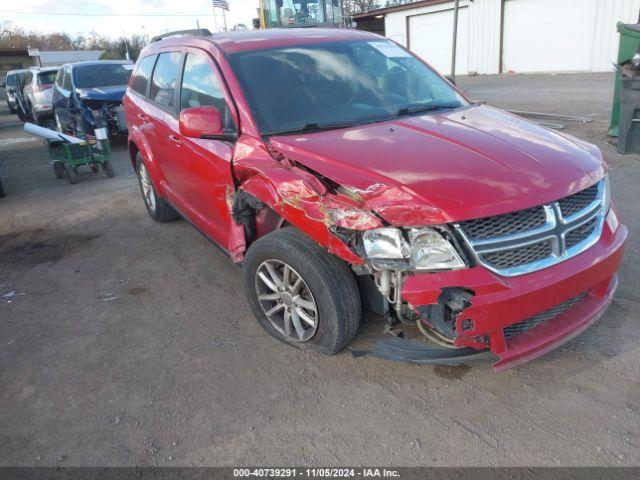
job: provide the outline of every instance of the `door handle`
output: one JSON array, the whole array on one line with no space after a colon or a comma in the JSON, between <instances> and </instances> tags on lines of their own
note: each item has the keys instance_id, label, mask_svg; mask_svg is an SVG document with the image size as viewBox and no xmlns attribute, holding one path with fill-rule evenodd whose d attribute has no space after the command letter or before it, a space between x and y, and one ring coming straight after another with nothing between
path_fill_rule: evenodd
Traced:
<instances>
[{"instance_id":1,"label":"door handle","mask_svg":"<svg viewBox=\"0 0 640 480\"><path fill-rule=\"evenodd\" d=\"M139 119L146 121L149 118L144 114L141 113L137 115Z\"/></svg>"},{"instance_id":2,"label":"door handle","mask_svg":"<svg viewBox=\"0 0 640 480\"><path fill-rule=\"evenodd\" d=\"M182 139L179 137L175 135L169 135L169 139L177 145L182 145L183 143Z\"/></svg>"}]
</instances>

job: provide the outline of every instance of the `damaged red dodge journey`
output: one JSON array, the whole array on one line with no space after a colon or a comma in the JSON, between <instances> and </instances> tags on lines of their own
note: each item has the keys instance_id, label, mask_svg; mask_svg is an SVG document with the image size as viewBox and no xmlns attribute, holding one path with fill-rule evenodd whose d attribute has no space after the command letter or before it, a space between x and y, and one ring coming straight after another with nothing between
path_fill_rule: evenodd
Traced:
<instances>
[{"instance_id":1,"label":"damaged red dodge journey","mask_svg":"<svg viewBox=\"0 0 640 480\"><path fill-rule=\"evenodd\" d=\"M363 353L421 364L455 364L492 353L499 358L494 367L499 370L538 357L585 330L603 313L614 295L627 232L612 204L606 165L597 147L499 110L470 102L445 79L403 47L376 35L343 29L272 29L211 35L206 31L174 32L155 39L140 55L125 97L130 156L137 173L146 208L153 219L162 222L182 216L243 266L245 291L258 321L268 333L287 344L328 354L338 352L357 336L363 306L381 315L378 342Z\"/></svg>"}]
</instances>

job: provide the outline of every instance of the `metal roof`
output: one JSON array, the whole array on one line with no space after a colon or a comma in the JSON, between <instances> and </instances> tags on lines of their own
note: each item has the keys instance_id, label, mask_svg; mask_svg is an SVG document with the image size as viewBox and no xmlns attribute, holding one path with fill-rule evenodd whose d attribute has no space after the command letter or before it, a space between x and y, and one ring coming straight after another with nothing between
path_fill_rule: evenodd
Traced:
<instances>
[{"instance_id":1,"label":"metal roof","mask_svg":"<svg viewBox=\"0 0 640 480\"><path fill-rule=\"evenodd\" d=\"M68 63L72 63L82 61L94 61L99 60L100 56L105 52L98 50L79 50L77 51L40 51L39 54L40 60L43 66L56 65L60 65Z\"/></svg>"}]
</instances>

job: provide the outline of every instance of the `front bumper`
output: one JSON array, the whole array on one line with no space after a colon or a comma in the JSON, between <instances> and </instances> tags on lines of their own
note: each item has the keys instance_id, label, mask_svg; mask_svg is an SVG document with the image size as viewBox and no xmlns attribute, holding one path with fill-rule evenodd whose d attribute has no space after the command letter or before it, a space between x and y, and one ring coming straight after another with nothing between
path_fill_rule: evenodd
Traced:
<instances>
[{"instance_id":1,"label":"front bumper","mask_svg":"<svg viewBox=\"0 0 640 480\"><path fill-rule=\"evenodd\" d=\"M429 324L424 312L428 311L427 306L436 304L444 288L459 288L473 293L471 304L455 316L455 330L457 334L453 342L456 347L483 350L489 349L500 358L493 366L498 371L533 359L542 355L574 337L594 323L604 311L610 302L617 286L616 272L622 260L624 247L628 234L627 228L619 223L615 212L612 208L606 219L601 238L595 245L578 255L552 267L517 277L501 277L480 266L469 269L428 274L417 274L407 278L402 289L403 300ZM532 318L576 297L580 297L580 301L564 311L533 328L514 336L505 337L505 328Z\"/></svg>"}]
</instances>

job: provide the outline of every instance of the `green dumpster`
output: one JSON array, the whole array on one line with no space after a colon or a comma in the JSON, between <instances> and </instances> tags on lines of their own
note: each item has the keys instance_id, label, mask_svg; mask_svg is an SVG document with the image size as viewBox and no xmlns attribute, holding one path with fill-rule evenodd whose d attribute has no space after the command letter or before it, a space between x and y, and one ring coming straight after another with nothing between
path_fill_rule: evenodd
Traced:
<instances>
[{"instance_id":1,"label":"green dumpster","mask_svg":"<svg viewBox=\"0 0 640 480\"><path fill-rule=\"evenodd\" d=\"M617 23L617 29L620 34L619 50L617 62L619 63L630 60L640 47L640 24L629 24ZM619 137L620 94L621 96L621 74L617 70L615 78L615 82L613 103L610 128L608 132L610 136Z\"/></svg>"}]
</instances>

